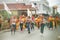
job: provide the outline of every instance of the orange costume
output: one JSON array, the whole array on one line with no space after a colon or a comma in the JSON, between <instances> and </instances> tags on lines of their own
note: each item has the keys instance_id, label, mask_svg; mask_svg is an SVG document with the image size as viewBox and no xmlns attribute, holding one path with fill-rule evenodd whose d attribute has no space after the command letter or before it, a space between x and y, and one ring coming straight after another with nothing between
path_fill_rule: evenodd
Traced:
<instances>
[{"instance_id":1,"label":"orange costume","mask_svg":"<svg viewBox=\"0 0 60 40\"><path fill-rule=\"evenodd\" d=\"M16 28L18 31L19 23L19 19L16 19Z\"/></svg>"},{"instance_id":2,"label":"orange costume","mask_svg":"<svg viewBox=\"0 0 60 40\"><path fill-rule=\"evenodd\" d=\"M26 17L23 17L22 20L24 22L23 26L24 30L25 28Z\"/></svg>"},{"instance_id":3,"label":"orange costume","mask_svg":"<svg viewBox=\"0 0 60 40\"><path fill-rule=\"evenodd\" d=\"M37 17L39 18L35 18L35 22L38 27L39 27L39 23L42 21L41 17Z\"/></svg>"},{"instance_id":4,"label":"orange costume","mask_svg":"<svg viewBox=\"0 0 60 40\"><path fill-rule=\"evenodd\" d=\"M49 22L52 22L51 26L54 27L55 23L54 24L54 19L51 15L48 19Z\"/></svg>"},{"instance_id":5,"label":"orange costume","mask_svg":"<svg viewBox=\"0 0 60 40\"><path fill-rule=\"evenodd\" d=\"M38 25L38 18L35 18L35 22L38 27L37 23Z\"/></svg>"}]
</instances>

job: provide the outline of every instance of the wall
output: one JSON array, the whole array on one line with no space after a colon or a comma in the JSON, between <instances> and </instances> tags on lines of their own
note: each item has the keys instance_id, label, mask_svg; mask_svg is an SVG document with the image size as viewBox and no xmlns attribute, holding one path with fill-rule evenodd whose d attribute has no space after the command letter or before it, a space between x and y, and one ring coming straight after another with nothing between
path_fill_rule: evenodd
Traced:
<instances>
[{"instance_id":1,"label":"wall","mask_svg":"<svg viewBox=\"0 0 60 40\"><path fill-rule=\"evenodd\" d=\"M11 13L12 11L12 15L16 15L17 16L18 15L18 11L16 10L12 10Z\"/></svg>"}]
</instances>

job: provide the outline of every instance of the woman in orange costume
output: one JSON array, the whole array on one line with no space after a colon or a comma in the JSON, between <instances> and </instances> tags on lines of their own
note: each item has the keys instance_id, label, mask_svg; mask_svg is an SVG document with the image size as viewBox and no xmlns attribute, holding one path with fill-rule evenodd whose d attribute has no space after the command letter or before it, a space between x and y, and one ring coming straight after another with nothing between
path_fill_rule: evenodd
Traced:
<instances>
[{"instance_id":1,"label":"woman in orange costume","mask_svg":"<svg viewBox=\"0 0 60 40\"><path fill-rule=\"evenodd\" d=\"M39 16L37 22L38 20L38 30L40 26L40 18Z\"/></svg>"},{"instance_id":2,"label":"woman in orange costume","mask_svg":"<svg viewBox=\"0 0 60 40\"><path fill-rule=\"evenodd\" d=\"M19 23L19 18L17 18L16 21L16 28L18 31Z\"/></svg>"},{"instance_id":3,"label":"woman in orange costume","mask_svg":"<svg viewBox=\"0 0 60 40\"><path fill-rule=\"evenodd\" d=\"M24 16L23 15L22 19L24 23L23 24L23 29L27 28L25 27L26 23L25 25L26 21L26 17Z\"/></svg>"},{"instance_id":4,"label":"woman in orange costume","mask_svg":"<svg viewBox=\"0 0 60 40\"><path fill-rule=\"evenodd\" d=\"M41 17L41 22L40 25L41 23L40 27L41 25L40 29L41 27L40 31L42 35L44 32L45 22L46 24L45 20L46 21L44 17L44 15L39 16Z\"/></svg>"},{"instance_id":5,"label":"woman in orange costume","mask_svg":"<svg viewBox=\"0 0 60 40\"><path fill-rule=\"evenodd\" d=\"M54 20L55 22L55 20L54 16L52 19L53 25L53 29L55 25Z\"/></svg>"},{"instance_id":6,"label":"woman in orange costume","mask_svg":"<svg viewBox=\"0 0 60 40\"><path fill-rule=\"evenodd\" d=\"M35 18L35 23L37 27L38 25L38 18Z\"/></svg>"}]
</instances>

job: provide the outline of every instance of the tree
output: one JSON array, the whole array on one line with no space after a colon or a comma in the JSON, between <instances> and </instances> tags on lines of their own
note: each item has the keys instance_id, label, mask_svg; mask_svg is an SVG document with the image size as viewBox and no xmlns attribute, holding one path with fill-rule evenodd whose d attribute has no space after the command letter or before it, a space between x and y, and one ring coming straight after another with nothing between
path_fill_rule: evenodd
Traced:
<instances>
[{"instance_id":1,"label":"tree","mask_svg":"<svg viewBox=\"0 0 60 40\"><path fill-rule=\"evenodd\" d=\"M1 10L0 12L0 16L1 14L5 20L5 18L10 18L11 15L4 10Z\"/></svg>"}]
</instances>

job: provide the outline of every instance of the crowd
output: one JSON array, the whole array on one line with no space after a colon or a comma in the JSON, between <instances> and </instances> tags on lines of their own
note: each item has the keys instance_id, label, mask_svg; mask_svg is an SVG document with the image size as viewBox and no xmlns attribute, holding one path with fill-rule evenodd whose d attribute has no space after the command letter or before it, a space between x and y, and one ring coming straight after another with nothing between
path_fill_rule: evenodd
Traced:
<instances>
[{"instance_id":1,"label":"crowd","mask_svg":"<svg viewBox=\"0 0 60 40\"><path fill-rule=\"evenodd\" d=\"M20 17L13 16L12 15L10 19L6 19L5 22L7 22L8 22L6 26L8 26L11 30L11 34L13 31L15 35L15 31L18 30L19 26L21 31L22 31L27 28L28 33L30 34L32 29L33 31L35 27L36 26L39 30L40 28L40 31L43 35L45 25L47 25L47 26L49 29L50 31L51 27L53 31L54 27L57 28L58 25L60 21L60 19L57 15L56 17L51 16L45 17L44 15L40 15L37 17L35 18L33 15L32 17L28 16L21 15ZM0 16L0 31L1 29L2 26L1 26L4 21L3 22ZM7 23L5 23L5 24L6 24Z\"/></svg>"}]
</instances>

